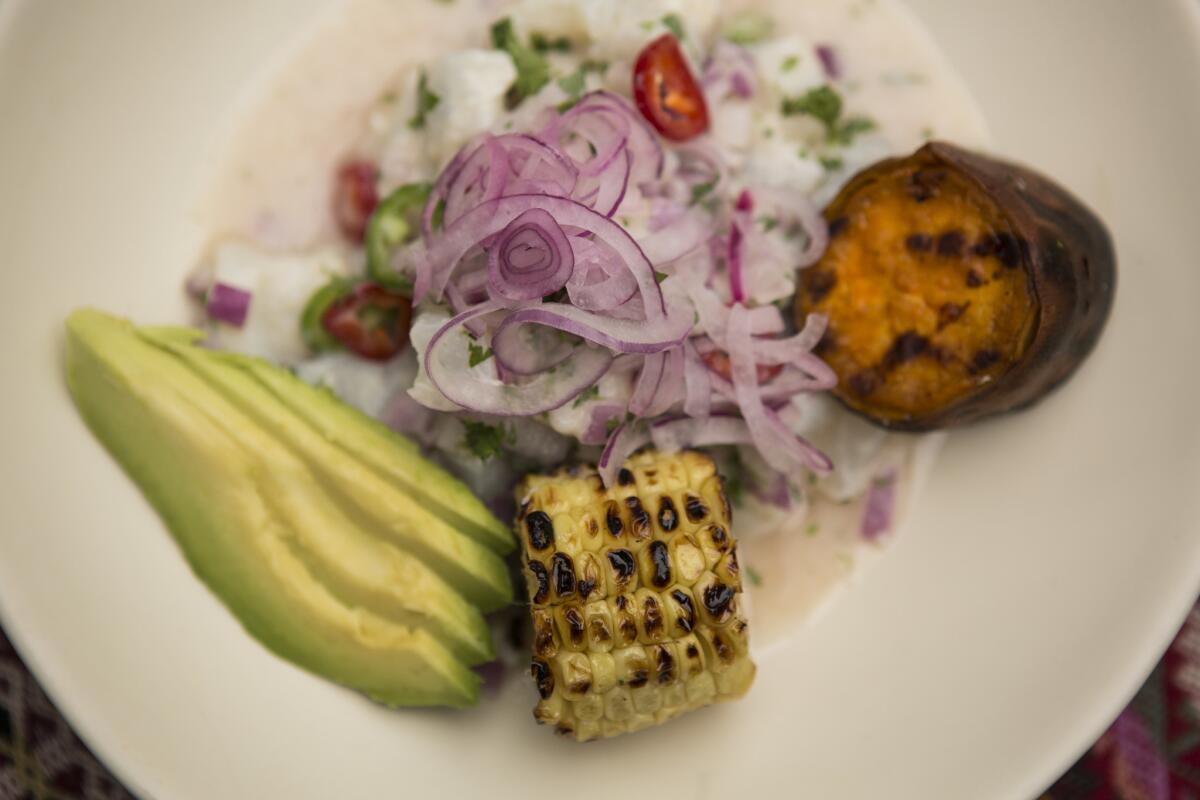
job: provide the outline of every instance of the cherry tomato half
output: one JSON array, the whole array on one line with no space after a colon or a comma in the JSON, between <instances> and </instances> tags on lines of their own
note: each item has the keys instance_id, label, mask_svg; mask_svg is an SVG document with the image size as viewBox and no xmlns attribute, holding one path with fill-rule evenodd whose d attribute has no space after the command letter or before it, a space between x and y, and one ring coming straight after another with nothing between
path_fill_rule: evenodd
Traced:
<instances>
[{"instance_id":1,"label":"cherry tomato half","mask_svg":"<svg viewBox=\"0 0 1200 800\"><path fill-rule=\"evenodd\" d=\"M394 357L408 342L412 313L411 299L373 283L365 283L356 287L353 292L333 302L322 315L321 323L326 332L350 351L366 359L382 361Z\"/></svg>"},{"instance_id":2,"label":"cherry tomato half","mask_svg":"<svg viewBox=\"0 0 1200 800\"><path fill-rule=\"evenodd\" d=\"M342 235L351 242L358 243L363 241L369 220L379 201L377 185L378 169L374 164L360 159L344 163L336 175L332 202L334 218Z\"/></svg>"},{"instance_id":3,"label":"cherry tomato half","mask_svg":"<svg viewBox=\"0 0 1200 800\"><path fill-rule=\"evenodd\" d=\"M677 141L684 141L704 133L709 127L708 110L703 92L691 72L677 40L672 34L664 34L643 49L636 60L633 77L633 94L639 111L664 137Z\"/></svg>"},{"instance_id":4,"label":"cherry tomato half","mask_svg":"<svg viewBox=\"0 0 1200 800\"><path fill-rule=\"evenodd\" d=\"M703 361L710 370L727 381L732 381L732 368L730 356L722 350L714 350L700 356ZM758 364L757 368L757 380L760 385L768 383L780 374L783 369L783 365L766 365Z\"/></svg>"}]
</instances>

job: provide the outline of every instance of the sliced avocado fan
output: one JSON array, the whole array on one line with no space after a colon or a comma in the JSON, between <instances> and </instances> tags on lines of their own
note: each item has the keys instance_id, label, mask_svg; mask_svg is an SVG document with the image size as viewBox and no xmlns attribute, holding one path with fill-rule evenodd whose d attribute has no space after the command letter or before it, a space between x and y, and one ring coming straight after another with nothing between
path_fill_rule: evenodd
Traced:
<instances>
[{"instance_id":1,"label":"sliced avocado fan","mask_svg":"<svg viewBox=\"0 0 1200 800\"><path fill-rule=\"evenodd\" d=\"M185 329L153 329L144 335L124 320L86 309L73 314L67 322L67 377L70 391L86 423L136 482L167 524L195 572L266 647L300 666L393 706L466 706L476 703L480 680L467 666L493 657L486 622L464 594L491 607L511 599L511 585L499 556L431 514L420 515L421 505L313 428L235 362L193 344L199 333ZM365 474L373 478L359 491L346 483Z\"/></svg>"}]
</instances>

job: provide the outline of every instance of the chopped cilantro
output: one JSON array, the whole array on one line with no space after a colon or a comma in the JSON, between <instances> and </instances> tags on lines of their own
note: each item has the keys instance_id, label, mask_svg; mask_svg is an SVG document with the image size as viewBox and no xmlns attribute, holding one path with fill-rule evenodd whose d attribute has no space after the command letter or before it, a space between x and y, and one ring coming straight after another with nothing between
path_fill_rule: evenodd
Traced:
<instances>
[{"instance_id":1,"label":"chopped cilantro","mask_svg":"<svg viewBox=\"0 0 1200 800\"><path fill-rule=\"evenodd\" d=\"M495 47L508 53L512 59L517 71L517 77L507 94L507 103L510 108L517 106L526 98L537 93L550 81L550 68L545 58L534 49L521 42L517 36L510 18L504 18L493 25L491 30L492 40Z\"/></svg>"},{"instance_id":2,"label":"chopped cilantro","mask_svg":"<svg viewBox=\"0 0 1200 800\"><path fill-rule=\"evenodd\" d=\"M833 172L842 169L844 165L844 161L841 157L821 156L819 159L821 165L827 172Z\"/></svg>"},{"instance_id":3,"label":"chopped cilantro","mask_svg":"<svg viewBox=\"0 0 1200 800\"><path fill-rule=\"evenodd\" d=\"M842 145L849 145L856 135L875 129L875 124L872 120L862 117L842 118L843 102L841 97L831 86L825 85L810 90L800 97L784 98L781 109L783 115L808 115L819 121L825 128L827 138L830 142Z\"/></svg>"},{"instance_id":4,"label":"chopped cilantro","mask_svg":"<svg viewBox=\"0 0 1200 800\"><path fill-rule=\"evenodd\" d=\"M843 102L841 96L827 84L810 90L800 97L784 98L782 105L782 114L787 115L797 115L801 114L814 117L826 127L827 131L832 131L841 115L843 107Z\"/></svg>"},{"instance_id":5,"label":"chopped cilantro","mask_svg":"<svg viewBox=\"0 0 1200 800\"><path fill-rule=\"evenodd\" d=\"M659 271L655 271L655 276L656 282L660 284L670 276L667 273Z\"/></svg>"},{"instance_id":6,"label":"chopped cilantro","mask_svg":"<svg viewBox=\"0 0 1200 800\"><path fill-rule=\"evenodd\" d=\"M782 72L787 73L793 71L799 64L800 60L799 56L793 55L786 58L782 63L780 68Z\"/></svg>"},{"instance_id":7,"label":"chopped cilantro","mask_svg":"<svg viewBox=\"0 0 1200 800\"><path fill-rule=\"evenodd\" d=\"M416 113L408 120L408 126L413 129L419 129L424 128L427 114L435 109L440 101L440 97L429 89L426 72L422 71L418 81L418 96Z\"/></svg>"},{"instance_id":8,"label":"chopped cilantro","mask_svg":"<svg viewBox=\"0 0 1200 800\"><path fill-rule=\"evenodd\" d=\"M934 129L927 126L922 129L920 133L922 139L926 140L930 140L934 138L935 134Z\"/></svg>"},{"instance_id":9,"label":"chopped cilantro","mask_svg":"<svg viewBox=\"0 0 1200 800\"><path fill-rule=\"evenodd\" d=\"M760 573L752 566L746 566L746 574L749 581L752 586L761 586L763 582L763 579Z\"/></svg>"},{"instance_id":10,"label":"chopped cilantro","mask_svg":"<svg viewBox=\"0 0 1200 800\"><path fill-rule=\"evenodd\" d=\"M555 52L566 53L571 52L573 45L569 38L562 36L554 38L550 38L539 32L533 32L530 37L530 45L536 52L544 54L550 52Z\"/></svg>"},{"instance_id":11,"label":"chopped cilantro","mask_svg":"<svg viewBox=\"0 0 1200 800\"><path fill-rule=\"evenodd\" d=\"M682 41L686 38L686 34L682 20L676 13L669 13L662 18L663 25L674 35L677 40Z\"/></svg>"},{"instance_id":12,"label":"chopped cilantro","mask_svg":"<svg viewBox=\"0 0 1200 800\"><path fill-rule=\"evenodd\" d=\"M484 423L467 420L463 420L466 431L463 442L466 447L481 460L485 461L501 453L505 445L511 445L516 441L512 432L507 430L502 426L495 426Z\"/></svg>"},{"instance_id":13,"label":"chopped cilantro","mask_svg":"<svg viewBox=\"0 0 1200 800\"><path fill-rule=\"evenodd\" d=\"M779 226L779 219L776 217L761 217L758 221L764 232L770 232Z\"/></svg>"},{"instance_id":14,"label":"chopped cilantro","mask_svg":"<svg viewBox=\"0 0 1200 800\"><path fill-rule=\"evenodd\" d=\"M807 525L805 529L805 535L810 538L816 536L819 532L819 526L816 522L812 522Z\"/></svg>"},{"instance_id":15,"label":"chopped cilantro","mask_svg":"<svg viewBox=\"0 0 1200 800\"><path fill-rule=\"evenodd\" d=\"M559 105L558 110L563 113L578 103L587 88L587 74L591 72L604 73L609 66L606 62L591 60L585 60L575 72L558 79L557 84L562 90L568 94L568 99Z\"/></svg>"},{"instance_id":16,"label":"chopped cilantro","mask_svg":"<svg viewBox=\"0 0 1200 800\"><path fill-rule=\"evenodd\" d=\"M621 424L620 420L615 417L607 420L606 425L606 432L610 434L615 431L617 427Z\"/></svg>"},{"instance_id":17,"label":"chopped cilantro","mask_svg":"<svg viewBox=\"0 0 1200 800\"><path fill-rule=\"evenodd\" d=\"M493 356L493 351L478 344L473 341L468 344L469 350L469 366L474 367L486 361Z\"/></svg>"},{"instance_id":18,"label":"chopped cilantro","mask_svg":"<svg viewBox=\"0 0 1200 800\"><path fill-rule=\"evenodd\" d=\"M752 11L744 11L733 16L725 26L721 34L726 40L742 45L751 44L764 40L772 34L774 27L774 22L772 18L760 12Z\"/></svg>"},{"instance_id":19,"label":"chopped cilantro","mask_svg":"<svg viewBox=\"0 0 1200 800\"><path fill-rule=\"evenodd\" d=\"M437 204L432 215L431 221L431 225L434 230L440 230L443 226L446 206L446 202L443 198Z\"/></svg>"},{"instance_id":20,"label":"chopped cilantro","mask_svg":"<svg viewBox=\"0 0 1200 800\"><path fill-rule=\"evenodd\" d=\"M839 145L849 145L857 135L875 130L876 125L873 120L863 117L851 117L840 123L830 138Z\"/></svg>"},{"instance_id":21,"label":"chopped cilantro","mask_svg":"<svg viewBox=\"0 0 1200 800\"><path fill-rule=\"evenodd\" d=\"M696 205L709 195L715 188L716 180L698 184L692 187L690 205Z\"/></svg>"},{"instance_id":22,"label":"chopped cilantro","mask_svg":"<svg viewBox=\"0 0 1200 800\"><path fill-rule=\"evenodd\" d=\"M593 385L582 392L575 400L573 404L573 408L577 408L588 401L598 397L600 392L598 385Z\"/></svg>"}]
</instances>

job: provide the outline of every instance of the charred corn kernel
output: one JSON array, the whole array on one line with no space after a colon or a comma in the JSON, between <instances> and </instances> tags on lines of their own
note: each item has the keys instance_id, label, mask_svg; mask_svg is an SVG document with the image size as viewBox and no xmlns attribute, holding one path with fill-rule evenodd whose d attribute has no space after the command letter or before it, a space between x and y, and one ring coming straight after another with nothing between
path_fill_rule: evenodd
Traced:
<instances>
[{"instance_id":1,"label":"charred corn kernel","mask_svg":"<svg viewBox=\"0 0 1200 800\"><path fill-rule=\"evenodd\" d=\"M570 603L554 608L553 615L556 625L559 640L565 648L574 651L583 651L587 650L586 633L586 623L583 607L575 603Z\"/></svg>"},{"instance_id":2,"label":"charred corn kernel","mask_svg":"<svg viewBox=\"0 0 1200 800\"><path fill-rule=\"evenodd\" d=\"M592 468L576 468L548 476L528 476L518 490L517 531L522 541L534 629L532 676L540 698L534 717L564 735L583 740L638 731L711 703L743 696L753 681L755 668L748 651L748 628L738 601L742 583L723 482L709 457L688 451L671 457L648 452L630 458L611 489L605 489Z\"/></svg>"},{"instance_id":3,"label":"charred corn kernel","mask_svg":"<svg viewBox=\"0 0 1200 800\"><path fill-rule=\"evenodd\" d=\"M576 558L575 563L577 581L576 587L580 600L585 602L593 598L603 598L606 593L604 571L595 553L585 551Z\"/></svg>"},{"instance_id":4,"label":"charred corn kernel","mask_svg":"<svg viewBox=\"0 0 1200 800\"><path fill-rule=\"evenodd\" d=\"M612 615L607 604L604 600L597 600L588 604L584 610L588 650L593 653L606 653L613 648L614 633Z\"/></svg>"},{"instance_id":5,"label":"charred corn kernel","mask_svg":"<svg viewBox=\"0 0 1200 800\"><path fill-rule=\"evenodd\" d=\"M674 576L679 583L688 586L692 586L706 568L705 556L694 533L686 536L678 537L670 544L671 551L670 555Z\"/></svg>"}]
</instances>

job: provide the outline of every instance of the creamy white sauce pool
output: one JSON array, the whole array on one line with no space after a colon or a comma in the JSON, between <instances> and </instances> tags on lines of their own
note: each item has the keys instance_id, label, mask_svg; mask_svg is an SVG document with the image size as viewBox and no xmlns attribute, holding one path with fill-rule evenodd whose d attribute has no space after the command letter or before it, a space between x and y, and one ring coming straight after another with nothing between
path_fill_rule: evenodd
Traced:
<instances>
[{"instance_id":1,"label":"creamy white sauce pool","mask_svg":"<svg viewBox=\"0 0 1200 800\"><path fill-rule=\"evenodd\" d=\"M196 211L213 242L243 238L270 252L322 251L322 272L305 271L284 255L277 260L279 293L306 297L329 272L345 272L350 255L339 240L329 210L335 168L346 156L370 147L372 129L379 126L380 101L424 64L445 53L467 47L488 48L488 23L505 13L506 3L485 0L406 0L347 0L336 5L252 90L239 107L217 169ZM881 554L919 489L940 444L940 436L913 437L882 434L828 402L824 412L835 416L818 443L838 461L839 450L866 449L868 457L848 460L854 467L826 479L825 491L811 492L808 505L786 513L751 503L734 518L752 611L755 649L761 652L810 617ZM835 47L844 73L839 86L850 111L869 115L879 127L866 146L879 151L859 154L863 161L910 152L931 136L977 147L988 143L982 115L927 33L897 0L737 0L719 5L723 18L746 7L764 11L776 20L775 38L794 32L811 42ZM860 533L866 484L890 472L896 475L893 532L872 542ZM849 489L859 489L857 500L839 501ZM754 131L755 143L768 147L763 131ZM234 336L228 346L254 350ZM768 47L759 57L773 57Z\"/></svg>"}]
</instances>

